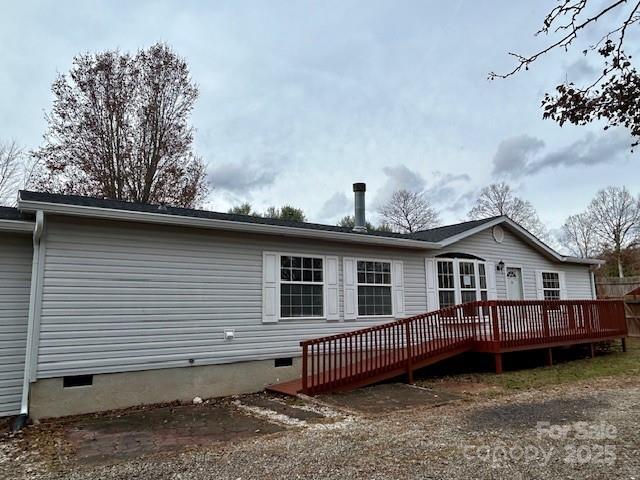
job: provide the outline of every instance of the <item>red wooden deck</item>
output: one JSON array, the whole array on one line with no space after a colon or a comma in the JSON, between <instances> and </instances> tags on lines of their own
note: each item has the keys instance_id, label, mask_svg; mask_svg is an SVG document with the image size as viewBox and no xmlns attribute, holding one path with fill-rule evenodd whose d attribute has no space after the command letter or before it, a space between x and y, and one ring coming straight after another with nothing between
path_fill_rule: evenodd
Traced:
<instances>
[{"instance_id":1,"label":"red wooden deck","mask_svg":"<svg viewBox=\"0 0 640 480\"><path fill-rule=\"evenodd\" d=\"M609 300L576 300L568 301L482 301L459 305L377 326L342 334L302 341L303 355L302 378L271 386L267 390L292 395L302 393L310 394L353 389L405 374L411 379L414 370L468 351L491 353L495 355L497 372L502 370L501 354L505 352L546 348L624 338L627 334L623 302Z\"/></svg>"}]
</instances>

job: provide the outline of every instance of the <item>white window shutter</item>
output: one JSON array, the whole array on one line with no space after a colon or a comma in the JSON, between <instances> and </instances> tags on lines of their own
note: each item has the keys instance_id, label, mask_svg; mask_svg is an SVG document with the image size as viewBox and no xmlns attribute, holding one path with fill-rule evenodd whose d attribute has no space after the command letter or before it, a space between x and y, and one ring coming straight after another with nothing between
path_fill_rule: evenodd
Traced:
<instances>
[{"instance_id":1,"label":"white window shutter","mask_svg":"<svg viewBox=\"0 0 640 480\"><path fill-rule=\"evenodd\" d=\"M338 257L334 256L327 256L325 259L325 280L324 278L326 293L326 316L327 320L340 320L338 300L339 295L338 288Z\"/></svg>"},{"instance_id":2,"label":"white window shutter","mask_svg":"<svg viewBox=\"0 0 640 480\"><path fill-rule=\"evenodd\" d=\"M544 293L543 286L542 271L536 269L535 274L536 287L537 295L537 299L540 300L544 300Z\"/></svg>"},{"instance_id":3,"label":"white window shutter","mask_svg":"<svg viewBox=\"0 0 640 480\"><path fill-rule=\"evenodd\" d=\"M279 316L278 273L279 273L278 262L279 257L277 253L269 252L263 252L263 295L262 318L263 323L277 323Z\"/></svg>"},{"instance_id":4,"label":"white window shutter","mask_svg":"<svg viewBox=\"0 0 640 480\"><path fill-rule=\"evenodd\" d=\"M401 318L405 316L404 282L403 261L392 261L392 291L393 299L392 301L394 317Z\"/></svg>"},{"instance_id":5,"label":"white window shutter","mask_svg":"<svg viewBox=\"0 0 640 480\"><path fill-rule=\"evenodd\" d=\"M343 269L344 309L344 319L352 320L357 318L357 277L356 260L353 258L343 258Z\"/></svg>"},{"instance_id":6,"label":"white window shutter","mask_svg":"<svg viewBox=\"0 0 640 480\"><path fill-rule=\"evenodd\" d=\"M560 290L560 299L564 300L568 298L567 294L566 285L566 277L565 272L559 272L558 274L559 278Z\"/></svg>"},{"instance_id":7,"label":"white window shutter","mask_svg":"<svg viewBox=\"0 0 640 480\"><path fill-rule=\"evenodd\" d=\"M427 312L438 310L439 306L437 291L437 268L436 259L432 258L425 258L426 292L426 296Z\"/></svg>"},{"instance_id":8,"label":"white window shutter","mask_svg":"<svg viewBox=\"0 0 640 480\"><path fill-rule=\"evenodd\" d=\"M487 296L488 300L497 300L496 274L496 267L495 263L491 262L486 262L485 266L487 279Z\"/></svg>"}]
</instances>

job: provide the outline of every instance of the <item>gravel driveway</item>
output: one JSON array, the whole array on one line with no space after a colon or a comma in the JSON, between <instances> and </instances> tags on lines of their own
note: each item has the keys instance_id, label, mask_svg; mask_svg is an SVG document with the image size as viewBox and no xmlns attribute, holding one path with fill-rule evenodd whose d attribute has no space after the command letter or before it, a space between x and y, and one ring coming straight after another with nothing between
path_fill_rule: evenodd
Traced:
<instances>
[{"instance_id":1,"label":"gravel driveway","mask_svg":"<svg viewBox=\"0 0 640 480\"><path fill-rule=\"evenodd\" d=\"M173 454L130 459L113 465L54 465L41 463L42 457L37 451L21 452L21 439L7 439L0 444L0 478L120 479L265 479L296 478L357 479L528 478L597 478L640 479L640 378L605 380L500 396L496 398L470 397L440 406L421 406L384 415L353 414L332 423L286 425L281 431L254 438L226 441ZM21 461L7 460L21 455Z\"/></svg>"}]
</instances>

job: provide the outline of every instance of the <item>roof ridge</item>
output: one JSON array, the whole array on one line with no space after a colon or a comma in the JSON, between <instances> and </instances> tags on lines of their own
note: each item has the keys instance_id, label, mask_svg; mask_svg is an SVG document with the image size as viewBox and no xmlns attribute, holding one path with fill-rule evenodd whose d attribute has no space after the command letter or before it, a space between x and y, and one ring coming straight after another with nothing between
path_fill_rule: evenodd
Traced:
<instances>
[{"instance_id":1,"label":"roof ridge","mask_svg":"<svg viewBox=\"0 0 640 480\"><path fill-rule=\"evenodd\" d=\"M134 201L93 196L24 190L20 190L19 195L22 199L24 195L42 198L44 197L56 203L71 203L75 201L84 204L92 201L101 203L100 208L120 208L129 207L126 209L152 209L164 213L188 216L212 215L229 221L286 226L293 228L304 228L321 229L347 233L356 233L349 227L324 223L283 219L237 213L224 212L199 208L182 207L164 204L138 202ZM501 216L496 216L483 219L470 220L441 226L409 233L389 232L373 230L361 233L394 238L426 241L426 238L419 238L424 234L435 232L443 229L459 227L470 224L482 224ZM445 238L453 235L446 235Z\"/></svg>"},{"instance_id":2,"label":"roof ridge","mask_svg":"<svg viewBox=\"0 0 640 480\"><path fill-rule=\"evenodd\" d=\"M270 224L295 228L321 229L344 233L356 233L349 227L324 223L283 219L237 213L231 213L199 208L182 207L165 204L135 202L133 201L92 196L46 192L27 190L19 190L19 199L30 199L25 197L35 197L36 201L50 201L57 203L81 205L89 202L100 203L100 205L92 205L102 208L111 208L115 209L128 207L129 210L142 209L149 210L153 209L160 213L188 216L212 215L224 220L260 224ZM362 234L369 234L391 238L402 238L412 240L409 234L371 230Z\"/></svg>"},{"instance_id":3,"label":"roof ridge","mask_svg":"<svg viewBox=\"0 0 640 480\"><path fill-rule=\"evenodd\" d=\"M466 220L466 221L449 224L439 226L414 232L414 234L425 232L430 232L435 230L464 225L467 224L480 222L485 223L492 220L505 216L506 215L497 215L493 216L479 219L470 220Z\"/></svg>"}]
</instances>

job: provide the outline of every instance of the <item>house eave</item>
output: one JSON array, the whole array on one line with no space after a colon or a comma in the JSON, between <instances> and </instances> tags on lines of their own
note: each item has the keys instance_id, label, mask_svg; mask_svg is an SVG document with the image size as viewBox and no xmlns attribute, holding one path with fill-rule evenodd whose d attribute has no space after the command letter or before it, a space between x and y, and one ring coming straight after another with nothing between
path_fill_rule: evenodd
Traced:
<instances>
[{"instance_id":1,"label":"house eave","mask_svg":"<svg viewBox=\"0 0 640 480\"><path fill-rule=\"evenodd\" d=\"M564 257L564 263L572 263L590 265L598 266L605 265L606 261L599 259L588 258L572 257Z\"/></svg>"},{"instance_id":2,"label":"house eave","mask_svg":"<svg viewBox=\"0 0 640 480\"><path fill-rule=\"evenodd\" d=\"M33 231L34 227L34 222L20 220L16 220L0 219L0 231L7 232L29 233Z\"/></svg>"},{"instance_id":3,"label":"house eave","mask_svg":"<svg viewBox=\"0 0 640 480\"><path fill-rule=\"evenodd\" d=\"M326 231L284 226L237 222L226 220L182 216L148 212L130 211L97 207L64 204L24 200L20 199L18 205L22 211L31 212L41 210L46 213L88 218L95 218L190 227L270 235L283 235L293 237L381 246L399 248L430 250L441 248L440 244L416 240L367 235L354 233Z\"/></svg>"},{"instance_id":4,"label":"house eave","mask_svg":"<svg viewBox=\"0 0 640 480\"><path fill-rule=\"evenodd\" d=\"M603 265L604 261L597 259L572 257L561 255L518 224L504 215L493 220L446 239L441 242L441 247L446 247L466 238L498 225L505 224L517 233L519 237L525 241L533 248L557 262L590 265Z\"/></svg>"}]
</instances>

